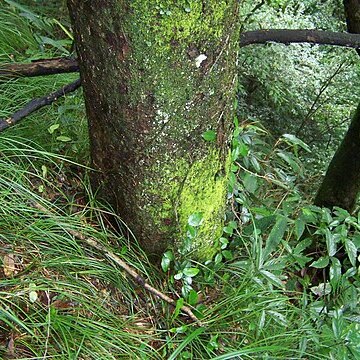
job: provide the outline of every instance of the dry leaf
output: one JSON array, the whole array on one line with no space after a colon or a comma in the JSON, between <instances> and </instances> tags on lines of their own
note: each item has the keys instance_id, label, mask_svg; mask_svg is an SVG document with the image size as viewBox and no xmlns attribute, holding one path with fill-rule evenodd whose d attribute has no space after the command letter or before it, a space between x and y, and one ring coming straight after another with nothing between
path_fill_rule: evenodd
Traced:
<instances>
[{"instance_id":1,"label":"dry leaf","mask_svg":"<svg viewBox=\"0 0 360 360\"><path fill-rule=\"evenodd\" d=\"M13 357L15 355L14 338L12 333L10 336L9 342L8 340L7 350L7 354L9 357Z\"/></svg>"},{"instance_id":2,"label":"dry leaf","mask_svg":"<svg viewBox=\"0 0 360 360\"><path fill-rule=\"evenodd\" d=\"M17 273L17 271L15 265L15 255L12 253L8 254L6 254L3 259L3 270L6 277L11 277Z\"/></svg>"}]
</instances>

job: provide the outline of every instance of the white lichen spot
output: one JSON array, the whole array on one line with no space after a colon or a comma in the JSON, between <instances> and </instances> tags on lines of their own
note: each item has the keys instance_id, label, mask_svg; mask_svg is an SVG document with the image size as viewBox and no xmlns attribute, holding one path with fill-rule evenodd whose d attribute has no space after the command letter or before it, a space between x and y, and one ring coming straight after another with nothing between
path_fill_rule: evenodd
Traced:
<instances>
[{"instance_id":1,"label":"white lichen spot","mask_svg":"<svg viewBox=\"0 0 360 360\"><path fill-rule=\"evenodd\" d=\"M200 67L202 62L207 59L207 56L204 54L200 54L199 56L195 58L195 64L198 69Z\"/></svg>"},{"instance_id":2,"label":"white lichen spot","mask_svg":"<svg viewBox=\"0 0 360 360\"><path fill-rule=\"evenodd\" d=\"M157 109L157 118L158 118L157 122L161 124L166 124L169 120L169 116L170 118L169 114L168 114L164 112L160 109Z\"/></svg>"}]
</instances>

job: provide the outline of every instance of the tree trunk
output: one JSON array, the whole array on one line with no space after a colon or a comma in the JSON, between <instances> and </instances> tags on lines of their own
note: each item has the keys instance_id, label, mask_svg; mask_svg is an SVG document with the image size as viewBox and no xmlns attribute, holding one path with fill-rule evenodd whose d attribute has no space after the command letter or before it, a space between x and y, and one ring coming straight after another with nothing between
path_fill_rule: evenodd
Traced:
<instances>
[{"instance_id":1,"label":"tree trunk","mask_svg":"<svg viewBox=\"0 0 360 360\"><path fill-rule=\"evenodd\" d=\"M348 130L341 144L332 159L314 201L315 205L331 208L337 206L346 209L351 212L354 208L360 189L360 103L354 115ZM344 0L344 5L348 30L351 33L360 33L360 0ZM360 51L357 50L357 51L360 56Z\"/></svg>"},{"instance_id":2,"label":"tree trunk","mask_svg":"<svg viewBox=\"0 0 360 360\"><path fill-rule=\"evenodd\" d=\"M337 206L352 211L355 205L360 188L360 104L356 111L349 128L341 144L335 154L328 168L325 176L316 196L314 201L315 205L331 208Z\"/></svg>"},{"instance_id":3,"label":"tree trunk","mask_svg":"<svg viewBox=\"0 0 360 360\"><path fill-rule=\"evenodd\" d=\"M360 0L344 0L343 2L345 10L346 19L348 32L358 34L360 33Z\"/></svg>"},{"instance_id":4,"label":"tree trunk","mask_svg":"<svg viewBox=\"0 0 360 360\"><path fill-rule=\"evenodd\" d=\"M230 160L229 145L229 131L231 127L236 86L236 61L239 35L238 0L179 1L101 0L88 1L80 0L67 0L76 41L90 133L92 165L97 170L92 176L92 183L102 197L110 203L134 233L144 248L150 254L160 255L169 246L180 247L185 236L189 216L195 213L202 213L203 220L192 246L200 258L209 258L213 253L213 242L222 232ZM212 129L216 134L214 141L205 141L201 134Z\"/></svg>"}]
</instances>

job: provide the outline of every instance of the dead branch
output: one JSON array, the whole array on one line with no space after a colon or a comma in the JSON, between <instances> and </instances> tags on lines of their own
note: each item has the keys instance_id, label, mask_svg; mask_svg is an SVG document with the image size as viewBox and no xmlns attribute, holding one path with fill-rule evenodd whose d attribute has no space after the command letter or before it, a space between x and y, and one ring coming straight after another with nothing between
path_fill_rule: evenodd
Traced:
<instances>
[{"instance_id":1,"label":"dead branch","mask_svg":"<svg viewBox=\"0 0 360 360\"><path fill-rule=\"evenodd\" d=\"M7 78L20 77L22 76L27 77L31 77L63 73L67 73L76 72L79 70L77 60L70 58L53 58L51 59L43 59L34 61L30 63L14 63L4 64L0 66L0 78Z\"/></svg>"},{"instance_id":2,"label":"dead branch","mask_svg":"<svg viewBox=\"0 0 360 360\"><path fill-rule=\"evenodd\" d=\"M137 283L143 288L149 292L163 300L172 306L176 306L176 301L165 294L161 292L147 283L146 279L141 276L129 265L115 254L109 250L105 246L101 244L95 239L90 237L86 237L85 235L78 231L69 228L65 230L73 236L78 239L103 253L107 257L113 261L133 279ZM188 306L184 305L181 308L182 311L189 316L189 318L202 327L205 325L199 320ZM53 215L52 212L40 204L36 202L32 202L32 206L43 212L48 215Z\"/></svg>"},{"instance_id":3,"label":"dead branch","mask_svg":"<svg viewBox=\"0 0 360 360\"><path fill-rule=\"evenodd\" d=\"M69 93L74 91L81 86L81 80L77 78L77 80L46 96L40 98L34 99L29 102L21 109L17 111L9 117L5 119L0 119L0 132L4 130L9 127L14 125L22 119L35 111L43 107L51 104L57 100L58 98L63 96Z\"/></svg>"},{"instance_id":4,"label":"dead branch","mask_svg":"<svg viewBox=\"0 0 360 360\"><path fill-rule=\"evenodd\" d=\"M316 30L306 30L270 29L265 30L258 30L245 32L240 35L240 46L243 47L253 44L262 44L270 42L282 43L283 44L288 45L292 43L308 43L322 45L329 45L353 48L360 48L360 35L356 34L326 31Z\"/></svg>"},{"instance_id":5,"label":"dead branch","mask_svg":"<svg viewBox=\"0 0 360 360\"><path fill-rule=\"evenodd\" d=\"M282 29L268 29L266 30L259 30L244 32L240 35L240 47L243 47L254 44L263 44L271 42L280 43L288 45L292 43L308 43L322 45L329 45L346 47L360 49L360 34L355 34L316 30L304 30L298 29L294 30ZM79 72L78 59L62 58L48 59L38 60L28 64L18 63L1 65L0 70L0 77L17 77L21 76L30 77L63 73Z\"/></svg>"}]
</instances>

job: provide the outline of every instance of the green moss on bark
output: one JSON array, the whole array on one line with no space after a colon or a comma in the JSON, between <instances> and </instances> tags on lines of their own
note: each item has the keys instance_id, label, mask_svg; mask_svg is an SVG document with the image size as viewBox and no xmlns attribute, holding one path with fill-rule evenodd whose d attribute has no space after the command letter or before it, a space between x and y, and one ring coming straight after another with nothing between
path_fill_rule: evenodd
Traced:
<instances>
[{"instance_id":1,"label":"green moss on bark","mask_svg":"<svg viewBox=\"0 0 360 360\"><path fill-rule=\"evenodd\" d=\"M180 225L181 233L184 234L190 216L194 213L201 213L203 218L202 223L192 245L198 257L202 259L209 259L215 254L214 241L221 237L224 223L225 202L227 191L229 166L226 167L226 173L223 175L219 175L223 165L218 152L210 154L206 157L192 166L184 182L180 195L177 210ZM231 156L228 156L229 161Z\"/></svg>"},{"instance_id":2,"label":"green moss on bark","mask_svg":"<svg viewBox=\"0 0 360 360\"><path fill-rule=\"evenodd\" d=\"M77 40L79 44L80 62L90 124L93 165L100 171L94 175L96 185L101 185L103 189L101 193L119 212L148 252L160 255L167 246L178 245L184 235L188 217L195 212L202 212L205 220L193 245L202 249L203 254L210 255L212 240L220 235L226 195L228 144L228 136L233 113L232 107L236 80L236 62L238 39L237 1L161 1L157 0L149 2L140 0L126 1L112 0L85 2L78 0L70 0L72 11L76 13L73 20ZM218 134L215 142L205 142L200 135L210 129Z\"/></svg>"}]
</instances>

